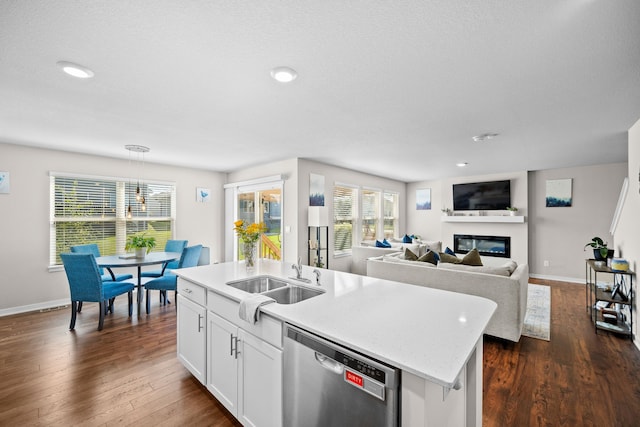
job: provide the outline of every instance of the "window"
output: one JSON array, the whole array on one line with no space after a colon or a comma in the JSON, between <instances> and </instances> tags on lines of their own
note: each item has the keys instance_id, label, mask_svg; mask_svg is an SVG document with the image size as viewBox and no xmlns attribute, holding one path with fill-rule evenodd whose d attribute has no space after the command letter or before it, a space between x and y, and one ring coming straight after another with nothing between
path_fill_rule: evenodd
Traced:
<instances>
[{"instance_id":1,"label":"window","mask_svg":"<svg viewBox=\"0 0 640 427\"><path fill-rule=\"evenodd\" d=\"M398 236L398 227L399 205L399 194L392 192L384 192L383 212L384 218L384 223L383 227L384 233L384 238L388 239L395 236Z\"/></svg>"},{"instance_id":2,"label":"window","mask_svg":"<svg viewBox=\"0 0 640 427\"><path fill-rule=\"evenodd\" d=\"M362 190L361 216L362 234L362 240L374 240L378 238L378 226L380 207L379 201L380 199L380 191L366 190Z\"/></svg>"},{"instance_id":3,"label":"window","mask_svg":"<svg viewBox=\"0 0 640 427\"><path fill-rule=\"evenodd\" d=\"M350 254L353 241L354 241L354 224L357 217L356 213L357 207L356 203L357 189L348 187L337 185L334 188L333 200L334 220L334 256L338 255Z\"/></svg>"},{"instance_id":4,"label":"window","mask_svg":"<svg viewBox=\"0 0 640 427\"><path fill-rule=\"evenodd\" d=\"M167 240L172 238L173 224L175 220L175 185L168 183L139 183L146 202L146 210L143 211L140 203L134 198L137 184L121 178L109 178L72 175L51 172L50 177L50 266L61 265L59 254L69 252L71 246L89 243L97 243L102 255L112 255L123 252L127 235L144 233L156 238L157 245L156 250L162 251ZM126 209L130 204L132 211L132 218L126 218Z\"/></svg>"}]
</instances>

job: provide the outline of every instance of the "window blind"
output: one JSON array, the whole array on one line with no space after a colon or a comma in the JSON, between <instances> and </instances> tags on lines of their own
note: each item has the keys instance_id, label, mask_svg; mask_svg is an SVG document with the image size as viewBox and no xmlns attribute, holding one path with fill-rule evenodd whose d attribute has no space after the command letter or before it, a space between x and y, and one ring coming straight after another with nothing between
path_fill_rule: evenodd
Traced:
<instances>
[{"instance_id":1,"label":"window blind","mask_svg":"<svg viewBox=\"0 0 640 427\"><path fill-rule=\"evenodd\" d=\"M119 178L110 178L50 173L50 266L61 265L60 253L70 252L71 246L96 242L102 255L112 255L123 252L127 236L133 234L145 234L156 238L157 245L155 250L162 251L167 240L172 238L172 230L175 219L175 185L167 183L135 183ZM146 210L143 211L141 202L136 200L135 193L138 186L145 198ZM130 204L132 218L126 218L126 210Z\"/></svg>"},{"instance_id":2,"label":"window blind","mask_svg":"<svg viewBox=\"0 0 640 427\"><path fill-rule=\"evenodd\" d=\"M362 225L362 240L374 240L377 238L377 234L380 205L379 207L380 191L362 190L361 217Z\"/></svg>"},{"instance_id":3,"label":"window blind","mask_svg":"<svg viewBox=\"0 0 640 427\"><path fill-rule=\"evenodd\" d=\"M384 238L388 239L398 235L399 200L399 194L394 192L384 192L383 199L383 211L384 221L383 230Z\"/></svg>"},{"instance_id":4,"label":"window blind","mask_svg":"<svg viewBox=\"0 0 640 427\"><path fill-rule=\"evenodd\" d=\"M354 220L356 217L356 200L357 190L353 188L335 185L334 190L333 198L334 220L334 256L338 255L351 253L351 249L354 238Z\"/></svg>"}]
</instances>

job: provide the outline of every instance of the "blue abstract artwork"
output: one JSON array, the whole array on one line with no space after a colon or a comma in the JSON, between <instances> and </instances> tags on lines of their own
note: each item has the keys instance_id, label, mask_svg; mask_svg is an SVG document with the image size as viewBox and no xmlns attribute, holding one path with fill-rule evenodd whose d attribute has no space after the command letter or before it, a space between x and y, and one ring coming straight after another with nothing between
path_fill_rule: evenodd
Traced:
<instances>
[{"instance_id":1,"label":"blue abstract artwork","mask_svg":"<svg viewBox=\"0 0 640 427\"><path fill-rule=\"evenodd\" d=\"M572 207L572 179L557 179L555 180L546 180L546 207Z\"/></svg>"},{"instance_id":2,"label":"blue abstract artwork","mask_svg":"<svg viewBox=\"0 0 640 427\"><path fill-rule=\"evenodd\" d=\"M416 210L431 210L431 189L417 189L416 192Z\"/></svg>"}]
</instances>

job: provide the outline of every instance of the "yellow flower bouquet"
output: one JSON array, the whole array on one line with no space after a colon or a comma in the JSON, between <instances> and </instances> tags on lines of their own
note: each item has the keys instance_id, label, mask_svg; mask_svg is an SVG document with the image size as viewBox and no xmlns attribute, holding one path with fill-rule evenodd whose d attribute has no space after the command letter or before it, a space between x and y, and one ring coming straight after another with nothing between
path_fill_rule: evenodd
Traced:
<instances>
[{"instance_id":1,"label":"yellow flower bouquet","mask_svg":"<svg viewBox=\"0 0 640 427\"><path fill-rule=\"evenodd\" d=\"M260 237L266 230L266 226L262 222L258 223L247 224L244 220L238 220L234 222L234 229L240 238L244 243L253 243L257 241Z\"/></svg>"}]
</instances>

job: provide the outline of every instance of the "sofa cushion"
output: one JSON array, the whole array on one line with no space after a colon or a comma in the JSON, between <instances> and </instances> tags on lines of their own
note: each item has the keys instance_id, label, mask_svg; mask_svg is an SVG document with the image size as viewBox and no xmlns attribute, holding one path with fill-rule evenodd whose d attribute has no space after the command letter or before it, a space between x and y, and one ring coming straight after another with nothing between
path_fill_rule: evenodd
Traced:
<instances>
[{"instance_id":1,"label":"sofa cushion","mask_svg":"<svg viewBox=\"0 0 640 427\"><path fill-rule=\"evenodd\" d=\"M418 261L430 263L430 264L437 265L439 257L438 257L437 253L431 250L428 251L417 259Z\"/></svg>"},{"instance_id":2,"label":"sofa cushion","mask_svg":"<svg viewBox=\"0 0 640 427\"><path fill-rule=\"evenodd\" d=\"M445 253L449 255L455 256L455 252L448 247L447 246L444 252Z\"/></svg>"},{"instance_id":3,"label":"sofa cushion","mask_svg":"<svg viewBox=\"0 0 640 427\"><path fill-rule=\"evenodd\" d=\"M376 247L387 248L391 248L391 244L386 241L386 239L385 239L381 242L378 240L375 241L375 245Z\"/></svg>"},{"instance_id":4,"label":"sofa cushion","mask_svg":"<svg viewBox=\"0 0 640 427\"><path fill-rule=\"evenodd\" d=\"M442 242L440 241L421 241L420 243L428 250L429 250L433 251L436 255L440 252L442 251Z\"/></svg>"},{"instance_id":5,"label":"sofa cushion","mask_svg":"<svg viewBox=\"0 0 640 427\"><path fill-rule=\"evenodd\" d=\"M404 253L404 258L405 260L414 261L418 261L418 255L408 248L405 248Z\"/></svg>"},{"instance_id":6,"label":"sofa cushion","mask_svg":"<svg viewBox=\"0 0 640 427\"><path fill-rule=\"evenodd\" d=\"M454 253L454 255L449 254L445 252L441 252L440 254L439 252L440 263L446 263L459 264L463 261L461 259L456 257Z\"/></svg>"},{"instance_id":7,"label":"sofa cushion","mask_svg":"<svg viewBox=\"0 0 640 427\"><path fill-rule=\"evenodd\" d=\"M413 239L409 236L406 234L405 234L402 240L402 243L412 243L413 241Z\"/></svg>"},{"instance_id":8,"label":"sofa cushion","mask_svg":"<svg viewBox=\"0 0 640 427\"><path fill-rule=\"evenodd\" d=\"M474 248L466 254L461 260L461 264L473 266L483 266L478 250Z\"/></svg>"}]
</instances>

